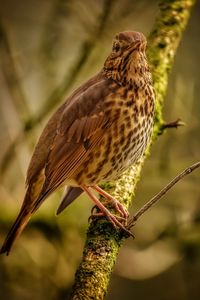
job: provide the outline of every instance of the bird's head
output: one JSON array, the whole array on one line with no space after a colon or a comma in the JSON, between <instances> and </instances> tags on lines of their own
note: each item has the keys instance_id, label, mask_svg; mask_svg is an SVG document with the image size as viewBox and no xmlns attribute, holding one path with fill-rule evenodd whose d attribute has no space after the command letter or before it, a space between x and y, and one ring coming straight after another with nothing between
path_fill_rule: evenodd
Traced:
<instances>
[{"instance_id":1,"label":"bird's head","mask_svg":"<svg viewBox=\"0 0 200 300\"><path fill-rule=\"evenodd\" d=\"M111 53L106 60L104 64L104 71L109 73L111 75L115 73L117 71L118 75L123 72L123 74L127 74L129 71L130 67L130 63L131 61L133 65L137 66L138 63L141 58L142 57L146 58L145 55L146 46L147 42L145 37L142 33L134 31L125 31L117 34L114 39L112 47L112 51Z\"/></svg>"}]
</instances>

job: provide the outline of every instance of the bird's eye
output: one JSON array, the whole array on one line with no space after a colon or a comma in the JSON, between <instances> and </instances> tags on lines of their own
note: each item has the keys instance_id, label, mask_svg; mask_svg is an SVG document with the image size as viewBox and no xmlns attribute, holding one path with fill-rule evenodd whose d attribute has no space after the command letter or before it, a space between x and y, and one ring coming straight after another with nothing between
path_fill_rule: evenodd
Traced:
<instances>
[{"instance_id":1,"label":"bird's eye","mask_svg":"<svg viewBox=\"0 0 200 300\"><path fill-rule=\"evenodd\" d=\"M117 52L120 50L120 44L118 43L114 43L112 49L112 51Z\"/></svg>"}]
</instances>

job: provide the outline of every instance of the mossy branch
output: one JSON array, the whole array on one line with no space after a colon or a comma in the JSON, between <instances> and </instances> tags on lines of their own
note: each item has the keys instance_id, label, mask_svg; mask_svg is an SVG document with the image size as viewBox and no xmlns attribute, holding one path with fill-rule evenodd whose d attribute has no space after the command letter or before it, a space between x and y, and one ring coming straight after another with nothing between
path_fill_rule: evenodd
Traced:
<instances>
[{"instance_id":1,"label":"mossy branch","mask_svg":"<svg viewBox=\"0 0 200 300\"><path fill-rule=\"evenodd\" d=\"M162 110L164 103L164 99L167 89L169 72L173 65L174 58L183 33L189 19L192 7L195 3L195 0L169 0L161 2L159 15L152 30L148 39L148 58L153 76L154 86L156 94L156 109L154 130L151 143L151 145L164 130ZM105 220L94 220L90 223L83 252L83 257L75 276L75 282L72 289L71 299L94 299L99 300L104 298L107 292L109 282L112 271L115 264L120 247L126 238L120 230L113 229L112 225ZM104 185L104 188L110 192L125 205L129 207L133 199L136 186L139 179L143 164L150 151L150 145L144 156L136 166L130 168L117 182Z\"/></svg>"}]
</instances>

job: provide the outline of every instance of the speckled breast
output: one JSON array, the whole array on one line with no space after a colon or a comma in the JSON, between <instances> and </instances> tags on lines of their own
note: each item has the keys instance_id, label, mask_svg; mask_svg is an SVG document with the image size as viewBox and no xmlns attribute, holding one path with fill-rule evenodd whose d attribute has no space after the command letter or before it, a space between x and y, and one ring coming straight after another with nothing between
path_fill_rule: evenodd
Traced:
<instances>
[{"instance_id":1,"label":"speckled breast","mask_svg":"<svg viewBox=\"0 0 200 300\"><path fill-rule=\"evenodd\" d=\"M144 152L148 144L152 132L154 109L154 99L153 88L147 85L144 89L137 91L137 99L134 98L135 94L131 90L125 100L116 97L114 103L112 98L112 114L117 117L99 144L92 153L90 153L82 171L77 174L76 179L79 184L83 183L90 185L104 181L113 180L117 178L131 165L138 161ZM110 109L110 100L107 104L108 109ZM123 94L121 90L119 94Z\"/></svg>"}]
</instances>

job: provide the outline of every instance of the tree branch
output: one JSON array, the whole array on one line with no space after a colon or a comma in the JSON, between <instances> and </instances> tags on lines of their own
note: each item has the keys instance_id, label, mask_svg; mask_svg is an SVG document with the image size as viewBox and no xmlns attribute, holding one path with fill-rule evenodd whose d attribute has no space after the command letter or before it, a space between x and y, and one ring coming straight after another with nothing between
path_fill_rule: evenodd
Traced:
<instances>
[{"instance_id":1,"label":"tree branch","mask_svg":"<svg viewBox=\"0 0 200 300\"><path fill-rule=\"evenodd\" d=\"M173 63L176 51L181 40L185 28L188 22L192 7L196 0L168 0L161 2L159 15L148 39L148 57L152 72L156 94L156 109L154 130L151 142L151 145L155 140L163 131L163 121L162 110L168 82L168 75ZM75 276L75 281L70 299L94 299L98 300L103 299L106 294L111 274L121 245L125 238L123 231L114 229L104 218L92 221L89 227L83 253L83 257ZM147 157L150 149L150 146L144 156L136 166L130 168L117 182L104 184L104 188L108 191L113 193L111 194L122 201L123 204L129 207L133 198L136 185L140 177L141 170L146 157Z\"/></svg>"}]
</instances>

